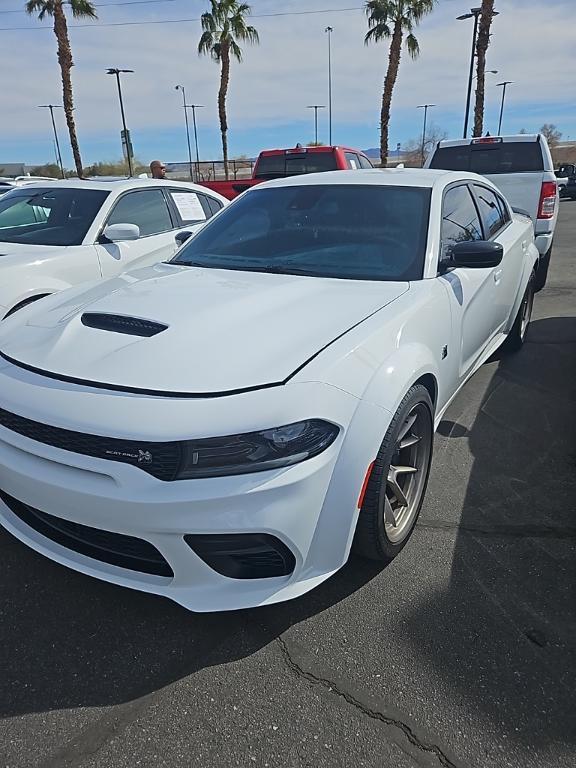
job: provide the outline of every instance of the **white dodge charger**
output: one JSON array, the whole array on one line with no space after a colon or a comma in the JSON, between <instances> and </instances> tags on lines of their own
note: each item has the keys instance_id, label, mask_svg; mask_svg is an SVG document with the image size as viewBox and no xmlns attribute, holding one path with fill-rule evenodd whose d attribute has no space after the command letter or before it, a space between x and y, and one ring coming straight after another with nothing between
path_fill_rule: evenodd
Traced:
<instances>
[{"instance_id":1,"label":"white dodge charger","mask_svg":"<svg viewBox=\"0 0 576 768\"><path fill-rule=\"evenodd\" d=\"M471 173L396 169L313 175L270 182L245 193L184 245L170 262L70 290L23 309L0 327L0 522L18 539L57 562L107 581L168 597L192 610L207 611L255 606L293 598L320 584L346 562L351 549L387 563L401 551L415 526L427 484L435 428L461 386L502 343L515 350L522 345L532 310L533 272L538 260L531 220L513 211L491 183Z\"/></svg>"}]
</instances>

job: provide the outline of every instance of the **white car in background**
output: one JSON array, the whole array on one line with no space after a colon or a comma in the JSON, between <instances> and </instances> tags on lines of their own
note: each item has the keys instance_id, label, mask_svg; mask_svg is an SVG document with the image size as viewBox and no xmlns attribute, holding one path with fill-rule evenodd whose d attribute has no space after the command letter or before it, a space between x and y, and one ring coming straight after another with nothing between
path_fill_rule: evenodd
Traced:
<instances>
[{"instance_id":1,"label":"white car in background","mask_svg":"<svg viewBox=\"0 0 576 768\"><path fill-rule=\"evenodd\" d=\"M0 197L0 320L37 299L83 282L112 277L132 267L150 264L170 258L184 238L179 236L183 229L188 235L195 233L211 217L229 202L221 196L193 184L163 181L131 179L113 182L59 180L15 187Z\"/></svg>"},{"instance_id":2,"label":"white car in background","mask_svg":"<svg viewBox=\"0 0 576 768\"><path fill-rule=\"evenodd\" d=\"M297 597L323 582L346 562L352 545L362 555L388 562L400 552L414 528L426 489L435 429L460 387L504 341L512 350L521 347L531 315L534 269L538 261L531 220L513 212L491 183L474 174L399 169L324 173L273 181L247 191L187 243L171 261L47 299L23 310L0 326L0 522L21 541L59 563L110 582L163 595L191 609L209 611L256 606Z\"/></svg>"}]
</instances>

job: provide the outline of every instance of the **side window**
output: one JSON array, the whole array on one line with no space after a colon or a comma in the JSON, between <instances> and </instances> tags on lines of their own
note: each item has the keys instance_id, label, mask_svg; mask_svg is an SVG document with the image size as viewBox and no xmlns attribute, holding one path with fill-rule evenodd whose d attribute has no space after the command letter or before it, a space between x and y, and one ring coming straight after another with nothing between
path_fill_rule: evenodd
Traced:
<instances>
[{"instance_id":1,"label":"side window","mask_svg":"<svg viewBox=\"0 0 576 768\"><path fill-rule=\"evenodd\" d=\"M494 192L484 187L474 185L474 188L478 202L480 212L487 238L492 237L499 232L506 223L502 213L501 207L497 196Z\"/></svg>"},{"instance_id":2,"label":"side window","mask_svg":"<svg viewBox=\"0 0 576 768\"><path fill-rule=\"evenodd\" d=\"M481 223L470 191L467 186L459 186L450 189L446 192L443 202L441 230L441 240L442 258L445 256L447 249L456 243L466 241L475 241L483 239Z\"/></svg>"},{"instance_id":3,"label":"side window","mask_svg":"<svg viewBox=\"0 0 576 768\"><path fill-rule=\"evenodd\" d=\"M511 218L508 207L503 198L497 196L498 203L499 203L502 216L504 222L507 223L512 220Z\"/></svg>"},{"instance_id":4,"label":"side window","mask_svg":"<svg viewBox=\"0 0 576 768\"><path fill-rule=\"evenodd\" d=\"M372 164L368 158L362 155L358 155L359 160L361 168L364 169L373 169L373 165Z\"/></svg>"},{"instance_id":5,"label":"side window","mask_svg":"<svg viewBox=\"0 0 576 768\"><path fill-rule=\"evenodd\" d=\"M360 168L360 162L358 157L355 153L347 152L346 151L345 156L347 163L349 169L356 170Z\"/></svg>"},{"instance_id":6,"label":"side window","mask_svg":"<svg viewBox=\"0 0 576 768\"><path fill-rule=\"evenodd\" d=\"M212 214L204 195L198 194L192 191L170 189L170 195L181 219L183 224L198 224L203 222L210 218Z\"/></svg>"},{"instance_id":7,"label":"side window","mask_svg":"<svg viewBox=\"0 0 576 768\"><path fill-rule=\"evenodd\" d=\"M210 210L210 215L212 216L222 209L223 205L222 203L214 198L206 196L204 198Z\"/></svg>"},{"instance_id":8,"label":"side window","mask_svg":"<svg viewBox=\"0 0 576 768\"><path fill-rule=\"evenodd\" d=\"M136 224L140 229L141 237L167 232L174 228L165 198L160 189L138 191L129 193L119 199L108 218L107 225L122 223Z\"/></svg>"}]
</instances>

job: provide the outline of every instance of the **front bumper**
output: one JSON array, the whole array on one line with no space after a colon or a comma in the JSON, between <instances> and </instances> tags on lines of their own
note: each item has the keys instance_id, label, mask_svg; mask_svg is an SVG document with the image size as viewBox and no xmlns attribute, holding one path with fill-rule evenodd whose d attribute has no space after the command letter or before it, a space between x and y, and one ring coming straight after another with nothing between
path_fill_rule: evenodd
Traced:
<instances>
[{"instance_id":1,"label":"front bumper","mask_svg":"<svg viewBox=\"0 0 576 768\"><path fill-rule=\"evenodd\" d=\"M324 384L300 384L274 391L268 390L212 401L174 401L90 390L52 382L4 363L0 367L1 407L32 419L68 429L128 438L183 439L184 424L194 424L195 435L236 433L243 421L243 429L264 428L308 417L326 418L341 426L340 438L321 455L286 469L239 476L175 482L160 481L134 466L62 450L0 427L0 487L6 501L0 501L0 523L25 544L63 565L109 582L168 597L191 610L210 611L252 607L294 598L318 585L346 563L355 526L358 494L367 467L374 457L391 418L387 411ZM59 519L106 532L135 538L153 546L167 563L172 576L147 573L98 560L46 536L21 516L7 497ZM206 563L184 539L189 534L252 534L266 534L283 543L294 557L292 573L271 578L238 579L222 575Z\"/></svg>"}]
</instances>

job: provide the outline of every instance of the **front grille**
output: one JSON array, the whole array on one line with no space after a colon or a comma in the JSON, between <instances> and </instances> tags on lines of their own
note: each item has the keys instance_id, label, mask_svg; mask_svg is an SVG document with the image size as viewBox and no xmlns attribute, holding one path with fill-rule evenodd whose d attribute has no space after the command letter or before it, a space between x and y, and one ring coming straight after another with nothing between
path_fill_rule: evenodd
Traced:
<instances>
[{"instance_id":1,"label":"front grille","mask_svg":"<svg viewBox=\"0 0 576 768\"><path fill-rule=\"evenodd\" d=\"M176 479L181 464L183 447L178 441L157 443L105 437L58 428L17 415L0 408L0 425L32 440L65 450L84 455L130 464L161 480L170 481Z\"/></svg>"},{"instance_id":2,"label":"front grille","mask_svg":"<svg viewBox=\"0 0 576 768\"><path fill-rule=\"evenodd\" d=\"M17 500L0 490L0 498L19 519L46 538L68 549L96 560L123 568L148 574L171 577L174 575L170 565L153 545L139 538L98 529L56 517L38 510Z\"/></svg>"}]
</instances>

